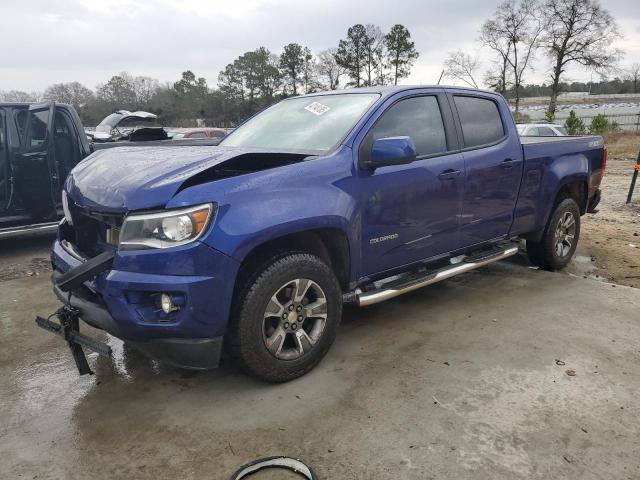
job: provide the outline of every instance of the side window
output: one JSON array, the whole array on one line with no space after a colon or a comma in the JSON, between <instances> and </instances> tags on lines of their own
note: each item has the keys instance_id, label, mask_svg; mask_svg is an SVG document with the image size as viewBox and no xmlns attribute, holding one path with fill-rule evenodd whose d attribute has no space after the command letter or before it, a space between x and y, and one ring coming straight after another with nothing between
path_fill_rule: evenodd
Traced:
<instances>
[{"instance_id":1,"label":"side window","mask_svg":"<svg viewBox=\"0 0 640 480\"><path fill-rule=\"evenodd\" d=\"M193 139L202 138L207 138L207 136L205 132L194 132L188 137L191 138L195 138Z\"/></svg>"},{"instance_id":2,"label":"side window","mask_svg":"<svg viewBox=\"0 0 640 480\"><path fill-rule=\"evenodd\" d=\"M504 135L504 130L501 118L496 103L491 100L483 98L466 96L461 96L455 95L454 99L463 131L464 143L466 148L489 144L500 140Z\"/></svg>"},{"instance_id":3,"label":"side window","mask_svg":"<svg viewBox=\"0 0 640 480\"><path fill-rule=\"evenodd\" d=\"M76 165L79 160L79 148L77 144L77 139L71 118L63 109L56 108L54 120L54 155L58 168L59 173L62 180L66 179L68 172Z\"/></svg>"},{"instance_id":4,"label":"side window","mask_svg":"<svg viewBox=\"0 0 640 480\"><path fill-rule=\"evenodd\" d=\"M26 122L28 111L26 108L17 112L15 116L15 120L20 141L22 142L24 135L26 127Z\"/></svg>"},{"instance_id":5,"label":"side window","mask_svg":"<svg viewBox=\"0 0 640 480\"><path fill-rule=\"evenodd\" d=\"M538 127L538 131L540 136L556 136L556 134L553 129L552 129L548 127Z\"/></svg>"},{"instance_id":6,"label":"side window","mask_svg":"<svg viewBox=\"0 0 640 480\"><path fill-rule=\"evenodd\" d=\"M44 145L47 139L47 131L49 115L49 109L42 109L44 110L33 111L28 117L29 124L27 126L26 131L28 135L27 142L27 151L37 151Z\"/></svg>"},{"instance_id":7,"label":"side window","mask_svg":"<svg viewBox=\"0 0 640 480\"><path fill-rule=\"evenodd\" d=\"M390 107L377 122L370 133L372 137L371 143L377 139L382 138L400 136L408 136L412 138L418 155L426 155L445 152L447 148L445 130L438 102L436 96L421 96L402 100Z\"/></svg>"},{"instance_id":8,"label":"side window","mask_svg":"<svg viewBox=\"0 0 640 480\"><path fill-rule=\"evenodd\" d=\"M0 111L0 162L5 148L5 142L6 144L5 135L5 130L4 113Z\"/></svg>"}]
</instances>

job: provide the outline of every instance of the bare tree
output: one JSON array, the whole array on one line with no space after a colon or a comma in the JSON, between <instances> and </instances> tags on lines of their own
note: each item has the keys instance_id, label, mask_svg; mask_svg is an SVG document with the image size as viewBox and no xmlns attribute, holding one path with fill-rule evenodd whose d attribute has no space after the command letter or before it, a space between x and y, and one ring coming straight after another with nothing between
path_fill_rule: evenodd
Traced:
<instances>
[{"instance_id":1,"label":"bare tree","mask_svg":"<svg viewBox=\"0 0 640 480\"><path fill-rule=\"evenodd\" d=\"M340 77L346 73L346 70L337 62L336 57L337 49L334 48L325 50L319 53L317 57L318 59L317 68L321 84L330 90L334 90L338 88L340 83Z\"/></svg>"},{"instance_id":2,"label":"bare tree","mask_svg":"<svg viewBox=\"0 0 640 480\"><path fill-rule=\"evenodd\" d=\"M78 110L84 106L94 98L93 92L79 82L71 82L67 83L51 84L45 91L43 97L44 99L73 105Z\"/></svg>"},{"instance_id":3,"label":"bare tree","mask_svg":"<svg viewBox=\"0 0 640 480\"><path fill-rule=\"evenodd\" d=\"M148 104L160 87L159 80L145 76L135 76L132 81L133 89L135 93L138 107L141 107Z\"/></svg>"},{"instance_id":4,"label":"bare tree","mask_svg":"<svg viewBox=\"0 0 640 480\"><path fill-rule=\"evenodd\" d=\"M495 68L492 68L485 73L485 83L500 93L506 98L509 81L509 58L511 51L512 43L503 34L501 27L496 19L490 19L483 24L481 31L480 40L484 46L489 47L496 55Z\"/></svg>"},{"instance_id":5,"label":"bare tree","mask_svg":"<svg viewBox=\"0 0 640 480\"><path fill-rule=\"evenodd\" d=\"M0 101L17 102L36 102L42 100L42 93L38 92L28 92L17 90L12 90L8 91L0 91Z\"/></svg>"},{"instance_id":6,"label":"bare tree","mask_svg":"<svg viewBox=\"0 0 640 480\"><path fill-rule=\"evenodd\" d=\"M622 52L611 47L613 41L621 36L616 23L612 16L600 6L597 0L547 0L542 7L544 31L542 37L541 45L552 62L551 78L552 84L552 90L549 111L555 112L560 81L567 67L571 64L576 63L593 69L597 71L604 71L611 68L621 56Z\"/></svg>"},{"instance_id":7,"label":"bare tree","mask_svg":"<svg viewBox=\"0 0 640 480\"><path fill-rule=\"evenodd\" d=\"M626 78L632 83L633 87L633 93L639 93L640 81L640 63L633 63L626 73Z\"/></svg>"},{"instance_id":8,"label":"bare tree","mask_svg":"<svg viewBox=\"0 0 640 480\"><path fill-rule=\"evenodd\" d=\"M311 93L317 90L318 83L317 78L317 68L316 61L314 57L309 49L305 47L304 51L303 60L302 77L304 89L305 94Z\"/></svg>"},{"instance_id":9,"label":"bare tree","mask_svg":"<svg viewBox=\"0 0 640 480\"><path fill-rule=\"evenodd\" d=\"M459 80L474 88L479 88L475 79L480 65L480 62L477 56L473 56L461 50L457 50L457 51L449 53L447 58L444 63L445 70L444 75L445 77Z\"/></svg>"},{"instance_id":10,"label":"bare tree","mask_svg":"<svg viewBox=\"0 0 640 480\"><path fill-rule=\"evenodd\" d=\"M366 30L365 62L364 71L366 78L364 82L365 87L384 83L384 72L382 82L380 78L380 67L384 68L384 48L385 36L379 26L371 24L367 24L365 28Z\"/></svg>"},{"instance_id":11,"label":"bare tree","mask_svg":"<svg viewBox=\"0 0 640 480\"><path fill-rule=\"evenodd\" d=\"M515 100L515 111L519 112L520 91L525 73L531 66L531 62L538 46L539 39L542 29L542 24L540 18L536 13L537 4L535 0L507 0L498 6L493 18L484 24L481 31L481 38L484 44L498 52L501 63L502 87L506 92L506 69L511 70Z\"/></svg>"}]
</instances>

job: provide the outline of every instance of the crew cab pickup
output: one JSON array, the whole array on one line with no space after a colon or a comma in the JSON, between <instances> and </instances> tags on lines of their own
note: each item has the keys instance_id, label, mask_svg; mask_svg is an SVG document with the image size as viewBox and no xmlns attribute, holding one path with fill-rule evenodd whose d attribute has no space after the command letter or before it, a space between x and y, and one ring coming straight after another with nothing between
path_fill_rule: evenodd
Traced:
<instances>
[{"instance_id":1,"label":"crew cab pickup","mask_svg":"<svg viewBox=\"0 0 640 480\"><path fill-rule=\"evenodd\" d=\"M499 94L462 88L430 87L382 87L320 93L287 99L259 113L231 133L219 146L117 148L96 152L76 166L67 179L63 196L66 213L52 250L54 292L72 315L123 340L155 359L181 367L203 369L217 367L223 346L247 373L272 382L287 381L311 370L326 354L335 337L344 302L364 307L516 254L524 238L529 259L544 269L560 269L570 261L578 243L581 216L596 206L607 154L600 136L520 139L507 103Z\"/></svg>"}]
</instances>

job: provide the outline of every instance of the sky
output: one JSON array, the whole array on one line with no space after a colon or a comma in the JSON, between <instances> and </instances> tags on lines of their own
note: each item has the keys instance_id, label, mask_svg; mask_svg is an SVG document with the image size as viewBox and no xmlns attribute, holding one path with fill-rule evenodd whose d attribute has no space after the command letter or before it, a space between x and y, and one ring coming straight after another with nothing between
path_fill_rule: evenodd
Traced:
<instances>
[{"instance_id":1,"label":"sky","mask_svg":"<svg viewBox=\"0 0 640 480\"><path fill-rule=\"evenodd\" d=\"M78 81L92 89L122 71L173 82L187 69L206 78L210 86L216 86L219 71L244 52L263 46L279 54L285 44L295 42L305 45L315 52L336 46L351 25L373 23L387 31L393 24L400 23L408 28L420 54L409 78L401 82L407 84L436 84L448 52L460 49L482 59L489 66L490 52L481 48L477 40L481 24L493 14L499 0L460 0L456 1L398 0L391 2L375 2L371 0L242 0L238 1L152 0L0 0L0 12L4 43L0 48L0 90L42 91L52 83ZM623 69L640 60L640 0L602 0L601 4L614 16L624 37L614 44L627 52L620 64ZM548 79L548 64L540 54L525 82L540 83ZM593 73L580 67L568 71L567 80L588 81Z\"/></svg>"}]
</instances>

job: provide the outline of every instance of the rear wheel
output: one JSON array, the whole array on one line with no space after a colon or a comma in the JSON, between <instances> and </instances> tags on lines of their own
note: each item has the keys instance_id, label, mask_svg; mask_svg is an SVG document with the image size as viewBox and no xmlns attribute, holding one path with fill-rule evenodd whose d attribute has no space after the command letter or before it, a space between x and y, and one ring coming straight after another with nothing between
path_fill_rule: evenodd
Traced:
<instances>
[{"instance_id":1,"label":"rear wheel","mask_svg":"<svg viewBox=\"0 0 640 480\"><path fill-rule=\"evenodd\" d=\"M564 268L569 263L575 252L580 232L580 211L576 202L568 197L557 204L548 222L540 242L527 241L527 253L531 262L544 269L553 270Z\"/></svg>"},{"instance_id":2,"label":"rear wheel","mask_svg":"<svg viewBox=\"0 0 640 480\"><path fill-rule=\"evenodd\" d=\"M315 367L324 356L333 342L342 312L342 296L339 284L331 269L317 257L303 252L274 256L252 271L245 274L235 299L232 323L228 338L229 351L245 371L262 379L273 382L287 381L303 375Z\"/></svg>"}]
</instances>

